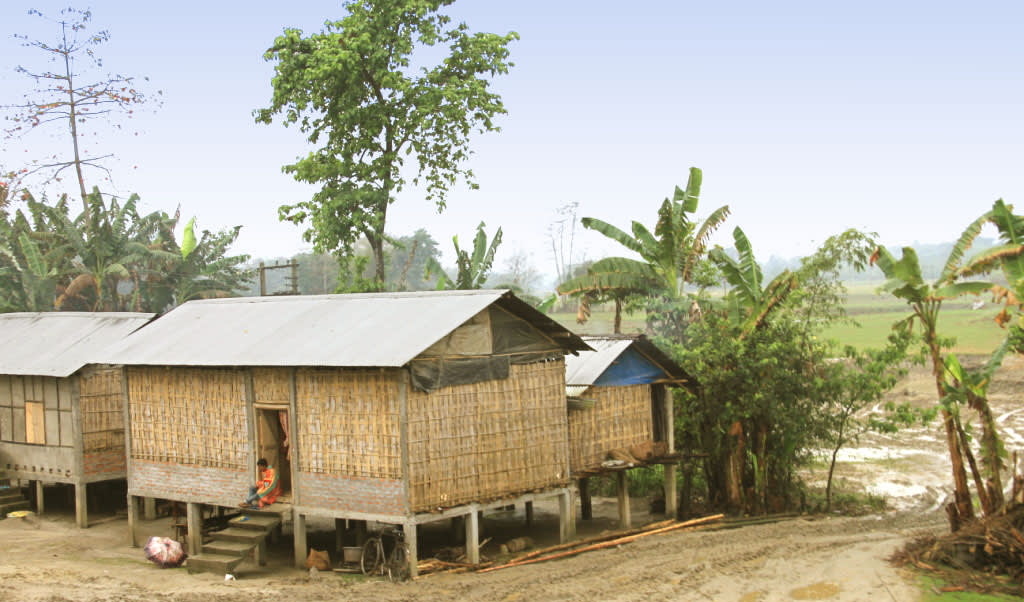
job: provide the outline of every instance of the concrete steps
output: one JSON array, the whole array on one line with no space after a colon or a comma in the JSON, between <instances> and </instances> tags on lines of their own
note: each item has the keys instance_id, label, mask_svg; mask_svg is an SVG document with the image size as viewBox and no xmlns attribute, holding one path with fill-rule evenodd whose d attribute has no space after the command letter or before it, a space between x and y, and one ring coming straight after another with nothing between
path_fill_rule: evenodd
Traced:
<instances>
[{"instance_id":1,"label":"concrete steps","mask_svg":"<svg viewBox=\"0 0 1024 602\"><path fill-rule=\"evenodd\" d=\"M7 513L22 510L30 510L31 506L30 502L22 496L20 489L16 488L4 488L0 490L0 519L6 518Z\"/></svg>"},{"instance_id":2,"label":"concrete steps","mask_svg":"<svg viewBox=\"0 0 1024 602\"><path fill-rule=\"evenodd\" d=\"M210 541L203 544L201 553L188 558L186 562L189 572L203 572L226 573L231 572L248 557L251 552L255 551L257 564L264 565L265 539L282 523L279 515L259 513L246 513L229 520L229 528L209 533Z\"/></svg>"}]
</instances>

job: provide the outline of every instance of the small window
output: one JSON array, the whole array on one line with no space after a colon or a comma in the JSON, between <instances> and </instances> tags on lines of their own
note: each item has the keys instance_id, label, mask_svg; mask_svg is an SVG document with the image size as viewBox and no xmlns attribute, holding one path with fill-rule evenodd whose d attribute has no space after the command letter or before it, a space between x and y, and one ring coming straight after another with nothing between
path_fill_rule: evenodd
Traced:
<instances>
[{"instance_id":1,"label":"small window","mask_svg":"<svg viewBox=\"0 0 1024 602\"><path fill-rule=\"evenodd\" d=\"M43 402L35 402L25 401L25 421L26 435L25 439L26 443L35 444L46 444L45 437L44 406Z\"/></svg>"}]
</instances>

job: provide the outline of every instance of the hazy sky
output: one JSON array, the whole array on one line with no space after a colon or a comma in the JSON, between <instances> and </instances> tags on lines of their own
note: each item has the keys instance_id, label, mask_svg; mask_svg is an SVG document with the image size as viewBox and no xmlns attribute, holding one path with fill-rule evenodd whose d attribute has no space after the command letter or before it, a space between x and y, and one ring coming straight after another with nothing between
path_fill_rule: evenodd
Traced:
<instances>
[{"instance_id":1,"label":"hazy sky","mask_svg":"<svg viewBox=\"0 0 1024 602\"><path fill-rule=\"evenodd\" d=\"M1000 197L1012 202L1024 199L1024 21L1020 2L616 2L459 0L448 12L475 30L520 33L511 50L516 67L494 83L510 113L499 121L503 131L475 138L472 165L481 189L457 188L441 215L410 186L389 212L388 231L399 236L425 226L451 259L451 235L469 238L479 220L505 231L504 256L518 250L530 253L538 269L552 271L547 228L558 205L577 200L581 216L599 217L625 229L633 218L652 227L660 200L685 181L690 165L705 170L700 216L725 203L733 214L717 240L730 247L732 227L742 226L760 259L809 253L824 239L851 226L876 231L887 244L949 241ZM255 124L250 112L269 103L272 66L261 55L285 26L312 32L343 14L340 1L182 1L163 3L93 0L93 27L109 29L113 39L100 50L105 70L151 78L149 90L163 90L163 108L136 116L121 134L105 134L95 147L120 157L113 166L118 193L139 192L145 210L172 210L178 204L205 229L243 224L238 250L267 258L308 249L299 227L277 221L277 206L307 198L312 191L279 170L307 150L298 130ZM15 65L40 66L39 53L21 48L13 33L53 40L56 27L26 13L31 6L55 17L63 2L7 0L0 3L0 104L17 103L28 84L14 72ZM0 162L10 169L53 148L47 136L36 133L19 141L3 141ZM577 242L589 259L619 251L588 231Z\"/></svg>"}]
</instances>

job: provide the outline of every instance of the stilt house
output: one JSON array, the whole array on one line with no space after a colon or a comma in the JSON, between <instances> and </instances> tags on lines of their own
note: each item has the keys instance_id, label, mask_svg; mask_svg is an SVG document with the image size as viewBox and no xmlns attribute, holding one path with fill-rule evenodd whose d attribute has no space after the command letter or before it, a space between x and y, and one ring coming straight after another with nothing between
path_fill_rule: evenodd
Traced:
<instances>
[{"instance_id":1,"label":"stilt house","mask_svg":"<svg viewBox=\"0 0 1024 602\"><path fill-rule=\"evenodd\" d=\"M625 469L659 463L666 465L666 506L670 511L675 508L675 463L679 461L674 449L672 396L666 387L695 384L682 368L643 335L604 335L581 337L593 349L566 358L566 388L569 410L570 472L579 482L583 507L582 518L589 518L588 476L617 472L619 479L620 514L624 527L629 523L628 496L625 500Z\"/></svg>"},{"instance_id":2,"label":"stilt house","mask_svg":"<svg viewBox=\"0 0 1024 602\"><path fill-rule=\"evenodd\" d=\"M62 483L75 485L76 515L79 527L86 527L88 522L86 490L89 483L126 478L121 367L96 363L103 350L147 323L154 314L49 312L0 314L0 479L35 480L38 506L43 507L43 484Z\"/></svg>"},{"instance_id":3,"label":"stilt house","mask_svg":"<svg viewBox=\"0 0 1024 602\"><path fill-rule=\"evenodd\" d=\"M202 505L235 507L254 481L256 458L265 457L280 470L283 494L276 508L292 510L297 562L306 557L305 519L308 515L409 525L465 515L470 540L478 510L526 499L540 491L568 498L569 469L568 424L565 408L564 354L589 349L581 339L507 291L488 290L221 299L187 302L122 342L108 360L124 363L129 427L128 496L164 498ZM415 527L405 531L415 566Z\"/></svg>"}]
</instances>

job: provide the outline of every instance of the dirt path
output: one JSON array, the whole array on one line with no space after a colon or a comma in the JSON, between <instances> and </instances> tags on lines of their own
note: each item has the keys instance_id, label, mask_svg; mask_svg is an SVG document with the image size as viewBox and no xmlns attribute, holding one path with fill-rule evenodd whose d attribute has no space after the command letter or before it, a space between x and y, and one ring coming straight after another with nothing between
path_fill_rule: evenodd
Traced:
<instances>
[{"instance_id":1,"label":"dirt path","mask_svg":"<svg viewBox=\"0 0 1024 602\"><path fill-rule=\"evenodd\" d=\"M248 567L236 581L226 582L218 575L190 575L183 569L160 569L144 560L140 551L124 545L124 522L114 520L79 533L68 517L40 520L35 525L21 520L0 521L0 601L120 601L241 602L263 597L279 600L481 600L510 602L518 600L763 600L825 599L840 600L915 600L917 590L883 560L907 537L943 526L937 516L925 517L915 513L893 513L881 517L802 519L730 530L666 534L642 539L629 545L563 560L483 574L441 575L401 584L349 578L333 573L310 574L287 567L288 549L277 550L268 568Z\"/></svg>"}]
</instances>

